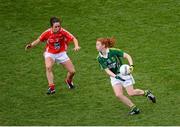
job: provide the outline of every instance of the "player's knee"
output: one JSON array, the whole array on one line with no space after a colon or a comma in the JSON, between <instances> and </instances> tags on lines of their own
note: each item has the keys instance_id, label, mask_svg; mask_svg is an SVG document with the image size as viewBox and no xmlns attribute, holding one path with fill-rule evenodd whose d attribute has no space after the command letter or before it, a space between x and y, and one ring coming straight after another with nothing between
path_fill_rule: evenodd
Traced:
<instances>
[{"instance_id":1,"label":"player's knee","mask_svg":"<svg viewBox=\"0 0 180 127\"><path fill-rule=\"evenodd\" d=\"M52 66L46 66L46 71L51 72L52 70Z\"/></svg>"},{"instance_id":2,"label":"player's knee","mask_svg":"<svg viewBox=\"0 0 180 127\"><path fill-rule=\"evenodd\" d=\"M115 96L120 99L124 97L124 95L120 93L116 93Z\"/></svg>"}]
</instances>

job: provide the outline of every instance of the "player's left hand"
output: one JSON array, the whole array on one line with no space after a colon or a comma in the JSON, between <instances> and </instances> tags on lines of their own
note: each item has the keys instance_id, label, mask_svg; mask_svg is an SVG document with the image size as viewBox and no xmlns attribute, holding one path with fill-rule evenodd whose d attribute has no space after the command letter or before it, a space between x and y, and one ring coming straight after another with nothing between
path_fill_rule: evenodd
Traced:
<instances>
[{"instance_id":1,"label":"player's left hand","mask_svg":"<svg viewBox=\"0 0 180 127\"><path fill-rule=\"evenodd\" d=\"M129 67L130 71L130 73L132 73L134 69L134 65L130 65L130 69Z\"/></svg>"},{"instance_id":2,"label":"player's left hand","mask_svg":"<svg viewBox=\"0 0 180 127\"><path fill-rule=\"evenodd\" d=\"M80 50L81 47L77 46L72 50L76 51Z\"/></svg>"}]
</instances>

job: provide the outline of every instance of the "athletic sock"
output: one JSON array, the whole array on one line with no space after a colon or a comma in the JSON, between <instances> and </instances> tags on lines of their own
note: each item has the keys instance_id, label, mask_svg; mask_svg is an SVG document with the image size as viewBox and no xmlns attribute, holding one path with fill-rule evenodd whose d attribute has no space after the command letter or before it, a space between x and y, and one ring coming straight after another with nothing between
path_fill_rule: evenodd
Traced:
<instances>
[{"instance_id":1,"label":"athletic sock","mask_svg":"<svg viewBox=\"0 0 180 127\"><path fill-rule=\"evenodd\" d=\"M133 110L138 107L135 106L137 105L133 105L131 108L130 106L131 110Z\"/></svg>"},{"instance_id":2,"label":"athletic sock","mask_svg":"<svg viewBox=\"0 0 180 127\"><path fill-rule=\"evenodd\" d=\"M72 80L68 79L65 80L69 83L72 83Z\"/></svg>"},{"instance_id":3,"label":"athletic sock","mask_svg":"<svg viewBox=\"0 0 180 127\"><path fill-rule=\"evenodd\" d=\"M148 97L147 96L148 94L148 90L144 90L144 96Z\"/></svg>"},{"instance_id":4,"label":"athletic sock","mask_svg":"<svg viewBox=\"0 0 180 127\"><path fill-rule=\"evenodd\" d=\"M55 88L55 87L54 83L50 84L49 83L49 88L52 90L56 89Z\"/></svg>"}]
</instances>

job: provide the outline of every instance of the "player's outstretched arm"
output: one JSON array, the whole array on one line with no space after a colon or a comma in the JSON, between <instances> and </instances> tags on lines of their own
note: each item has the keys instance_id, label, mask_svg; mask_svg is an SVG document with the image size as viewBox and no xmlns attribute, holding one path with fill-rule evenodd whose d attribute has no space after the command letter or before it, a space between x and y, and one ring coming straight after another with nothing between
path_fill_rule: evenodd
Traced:
<instances>
[{"instance_id":1,"label":"player's outstretched arm","mask_svg":"<svg viewBox=\"0 0 180 127\"><path fill-rule=\"evenodd\" d=\"M74 51L78 51L81 47L79 45L78 41L74 36L73 40L74 44L75 48L74 46Z\"/></svg>"},{"instance_id":2,"label":"player's outstretched arm","mask_svg":"<svg viewBox=\"0 0 180 127\"><path fill-rule=\"evenodd\" d=\"M39 43L40 43L39 37L37 40L33 41L33 42L26 45L25 47L25 51L26 51L31 48L32 48L38 44Z\"/></svg>"},{"instance_id":3,"label":"player's outstretched arm","mask_svg":"<svg viewBox=\"0 0 180 127\"><path fill-rule=\"evenodd\" d=\"M81 48L79 45L78 41L75 36L63 28L63 31L70 36L73 37L73 40L72 40L74 44L74 49L72 50L77 51Z\"/></svg>"}]
</instances>

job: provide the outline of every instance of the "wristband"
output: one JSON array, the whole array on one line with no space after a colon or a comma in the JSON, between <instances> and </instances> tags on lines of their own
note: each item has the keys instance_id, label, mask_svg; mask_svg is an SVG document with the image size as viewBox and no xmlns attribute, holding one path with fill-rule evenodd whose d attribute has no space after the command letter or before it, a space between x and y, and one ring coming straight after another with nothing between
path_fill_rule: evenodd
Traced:
<instances>
[{"instance_id":1,"label":"wristband","mask_svg":"<svg viewBox=\"0 0 180 127\"><path fill-rule=\"evenodd\" d=\"M135 66L133 65L129 65L133 67Z\"/></svg>"}]
</instances>

